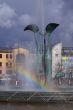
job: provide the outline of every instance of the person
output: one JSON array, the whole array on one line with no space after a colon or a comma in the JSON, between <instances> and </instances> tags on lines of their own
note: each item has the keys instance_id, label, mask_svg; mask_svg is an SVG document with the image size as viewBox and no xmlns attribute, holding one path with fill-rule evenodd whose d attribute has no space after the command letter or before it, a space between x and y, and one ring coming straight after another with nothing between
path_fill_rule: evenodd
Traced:
<instances>
[{"instance_id":1,"label":"person","mask_svg":"<svg viewBox=\"0 0 73 110\"><path fill-rule=\"evenodd\" d=\"M72 71L70 69L69 75L69 79L72 79Z\"/></svg>"},{"instance_id":2,"label":"person","mask_svg":"<svg viewBox=\"0 0 73 110\"><path fill-rule=\"evenodd\" d=\"M69 76L69 86L71 83L72 75L72 71L70 69Z\"/></svg>"}]
</instances>

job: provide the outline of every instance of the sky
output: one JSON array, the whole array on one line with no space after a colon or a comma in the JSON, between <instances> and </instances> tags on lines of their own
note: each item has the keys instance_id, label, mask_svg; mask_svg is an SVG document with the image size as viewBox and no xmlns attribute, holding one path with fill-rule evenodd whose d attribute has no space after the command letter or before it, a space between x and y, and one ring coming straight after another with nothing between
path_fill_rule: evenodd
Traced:
<instances>
[{"instance_id":1,"label":"sky","mask_svg":"<svg viewBox=\"0 0 73 110\"><path fill-rule=\"evenodd\" d=\"M4 47L17 46L18 44L25 47L26 48L31 49L29 48L33 49L34 48L33 44L34 45L33 33L31 32L24 32L24 28L28 25L31 24L36 24L40 27L40 31L42 31L42 25L45 28L48 23L54 22L60 24L58 28L53 32L51 36L51 40L52 44L54 44L58 42L62 42L63 46L72 47L73 45L73 0L0 0L0 47Z\"/></svg>"}]
</instances>

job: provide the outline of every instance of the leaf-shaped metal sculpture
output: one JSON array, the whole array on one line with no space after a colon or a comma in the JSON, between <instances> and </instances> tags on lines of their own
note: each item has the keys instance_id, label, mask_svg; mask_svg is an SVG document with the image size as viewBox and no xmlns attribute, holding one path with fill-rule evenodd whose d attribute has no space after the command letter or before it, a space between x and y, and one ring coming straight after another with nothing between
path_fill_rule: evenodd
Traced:
<instances>
[{"instance_id":1,"label":"leaf-shaped metal sculpture","mask_svg":"<svg viewBox=\"0 0 73 110\"><path fill-rule=\"evenodd\" d=\"M48 45L46 42L47 39L44 37L48 34L50 36L50 35L58 26L60 25L55 23L51 23L47 25L45 29L44 34L43 32L39 32L39 27L35 24L31 24L26 26L24 30L25 31L27 31L28 30L33 32L34 33L34 37L36 46L37 58L37 65L39 65L35 67L39 67L38 66L40 67L39 62L43 62L42 63L43 65L42 66L44 71L45 79L45 84L47 80L47 75L48 71L50 75L51 71L51 59L52 61L51 57L52 59L51 55L52 57L51 52L51 48L50 39L49 38L50 38L49 36L48 38ZM42 49L43 50L41 55L42 55L40 59L39 54L40 56L39 51L40 53L39 49L39 45L36 34L38 31L39 33L38 34L42 35L43 37L41 38L45 38L42 40L44 41L43 44L44 42ZM47 52L49 48L49 52L50 58L48 61L50 63L47 63L47 58L48 60L47 56ZM41 58L41 61L40 60ZM49 69L48 70L48 68L49 68ZM50 34L49 34L49 33L50 33Z\"/></svg>"},{"instance_id":2,"label":"leaf-shaped metal sculpture","mask_svg":"<svg viewBox=\"0 0 73 110\"><path fill-rule=\"evenodd\" d=\"M60 25L55 23L51 23L47 25L45 29L46 31L46 33L50 33L54 31L54 30Z\"/></svg>"},{"instance_id":3,"label":"leaf-shaped metal sculpture","mask_svg":"<svg viewBox=\"0 0 73 110\"><path fill-rule=\"evenodd\" d=\"M26 26L24 30L25 31L29 30L35 33L39 31L39 27L38 26L34 24L29 24L31 25Z\"/></svg>"}]
</instances>

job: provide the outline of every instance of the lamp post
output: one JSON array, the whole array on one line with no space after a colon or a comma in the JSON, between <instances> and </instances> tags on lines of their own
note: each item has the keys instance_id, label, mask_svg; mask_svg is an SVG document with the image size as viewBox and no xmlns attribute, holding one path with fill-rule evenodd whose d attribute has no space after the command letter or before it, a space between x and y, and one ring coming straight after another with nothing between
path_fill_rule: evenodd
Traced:
<instances>
[{"instance_id":1,"label":"lamp post","mask_svg":"<svg viewBox=\"0 0 73 110\"><path fill-rule=\"evenodd\" d=\"M36 33L40 34L42 36L43 40L42 45L43 45L43 49L41 48L43 50L42 53L42 63L44 72L45 80L45 84L47 81L47 74L51 74L52 70L51 72L52 68L51 66L52 58L51 47L50 36L53 31L60 25L56 23L51 23L47 25L44 31L44 33L42 32L40 32L39 28L36 24L32 24L28 25L24 28L24 31L30 30L31 31L34 33L35 42L36 46L36 54L39 53L39 42L38 44ZM47 56L49 50L49 55L50 57L48 61L48 65L47 62L47 58L48 60ZM48 44L47 41L46 36L47 38L48 36ZM38 58L37 60L39 60Z\"/></svg>"}]
</instances>

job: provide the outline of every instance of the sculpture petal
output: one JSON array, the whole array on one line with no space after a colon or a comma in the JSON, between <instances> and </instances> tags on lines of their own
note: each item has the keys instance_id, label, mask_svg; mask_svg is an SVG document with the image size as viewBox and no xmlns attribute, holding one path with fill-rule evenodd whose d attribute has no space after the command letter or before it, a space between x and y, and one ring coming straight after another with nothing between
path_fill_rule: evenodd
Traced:
<instances>
[{"instance_id":1,"label":"sculpture petal","mask_svg":"<svg viewBox=\"0 0 73 110\"><path fill-rule=\"evenodd\" d=\"M47 25L45 29L47 33L50 33L54 31L54 30L60 25L55 23L51 23Z\"/></svg>"},{"instance_id":2,"label":"sculpture petal","mask_svg":"<svg viewBox=\"0 0 73 110\"><path fill-rule=\"evenodd\" d=\"M25 31L29 30L35 33L39 31L39 27L38 26L34 24L29 24L31 25L27 25L24 30Z\"/></svg>"}]
</instances>

